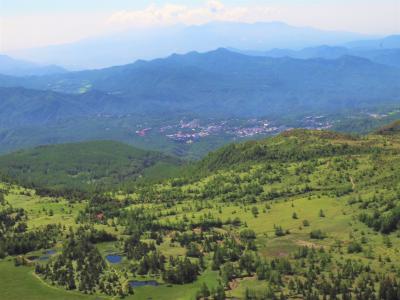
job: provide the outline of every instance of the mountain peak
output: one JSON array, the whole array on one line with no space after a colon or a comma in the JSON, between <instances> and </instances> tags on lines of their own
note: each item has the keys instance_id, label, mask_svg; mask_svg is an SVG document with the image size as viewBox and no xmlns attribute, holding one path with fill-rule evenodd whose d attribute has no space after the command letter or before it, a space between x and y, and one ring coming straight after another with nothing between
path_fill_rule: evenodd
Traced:
<instances>
[{"instance_id":1,"label":"mountain peak","mask_svg":"<svg viewBox=\"0 0 400 300\"><path fill-rule=\"evenodd\" d=\"M204 53L204 54L209 55L216 55L221 56L219 55L228 56L226 55L235 56L245 56L241 54L230 50L226 48L221 47L216 49L215 50Z\"/></svg>"}]
</instances>

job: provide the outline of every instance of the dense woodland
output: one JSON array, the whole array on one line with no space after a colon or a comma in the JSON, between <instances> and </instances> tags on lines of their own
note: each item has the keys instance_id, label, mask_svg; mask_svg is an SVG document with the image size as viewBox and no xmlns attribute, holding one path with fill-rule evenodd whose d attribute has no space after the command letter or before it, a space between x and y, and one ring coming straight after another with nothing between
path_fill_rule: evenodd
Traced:
<instances>
[{"instance_id":1,"label":"dense woodland","mask_svg":"<svg viewBox=\"0 0 400 300\"><path fill-rule=\"evenodd\" d=\"M121 143L110 141L94 141L78 143L42 146L32 149L20 151L0 157L0 174L4 180L13 181L17 183L34 189L42 195L58 195L71 198L82 197L86 192L103 191L117 189L125 185L131 185L145 176L148 181L159 180L177 173L177 169L182 163L179 159L157 152L138 149Z\"/></svg>"},{"instance_id":2,"label":"dense woodland","mask_svg":"<svg viewBox=\"0 0 400 300\"><path fill-rule=\"evenodd\" d=\"M79 186L66 179L58 193L38 193L43 182L46 189L51 182L40 178L23 186L27 179L18 180L18 171L13 173L14 180L5 183L11 171L5 172L0 197L0 258L13 260L17 268L32 268L41 280L60 289L98 296L144 299L165 288L170 297L185 290L185 299L225 299L229 297L243 299L329 299L390 300L400 299L400 267L399 263L400 229L400 135L396 125L366 136L354 136L322 131L293 130L269 139L225 146L196 163L182 167L179 177L175 176L156 182L145 177L139 182L133 181L112 189L83 189L83 194L72 192L70 185L79 190ZM56 253L46 260L36 260L31 257L47 249L56 249ZM132 286L131 281L154 280L159 285L145 288ZM25 170L34 170L39 162L16 153L23 156ZM115 263L106 260L109 254L118 255L123 260ZM110 169L102 165L94 170L91 175ZM67 176L56 160L54 164L61 173L60 178ZM120 170L121 161L117 161L111 170ZM47 170L51 173L55 170L50 160ZM119 178L117 173L106 178ZM7 170L7 165L3 164L0 170ZM123 178L128 167L121 170Z\"/></svg>"}]
</instances>

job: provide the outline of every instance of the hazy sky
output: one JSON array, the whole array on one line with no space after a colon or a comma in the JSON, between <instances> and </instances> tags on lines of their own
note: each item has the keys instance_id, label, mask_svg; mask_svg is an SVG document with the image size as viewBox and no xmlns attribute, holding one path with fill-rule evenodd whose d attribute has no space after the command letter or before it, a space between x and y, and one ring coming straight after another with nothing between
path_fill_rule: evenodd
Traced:
<instances>
[{"instance_id":1,"label":"hazy sky","mask_svg":"<svg viewBox=\"0 0 400 300\"><path fill-rule=\"evenodd\" d=\"M107 34L122 30L144 28L152 26L166 26L174 24L200 24L212 21L239 21L246 22L269 21L282 21L294 25L309 26L324 29L349 31L374 34L387 34L400 33L400 0L246 0L214 0L206 1L186 0L154 1L132 0L0 0L0 52L16 49L27 48L72 42L84 38Z\"/></svg>"}]
</instances>

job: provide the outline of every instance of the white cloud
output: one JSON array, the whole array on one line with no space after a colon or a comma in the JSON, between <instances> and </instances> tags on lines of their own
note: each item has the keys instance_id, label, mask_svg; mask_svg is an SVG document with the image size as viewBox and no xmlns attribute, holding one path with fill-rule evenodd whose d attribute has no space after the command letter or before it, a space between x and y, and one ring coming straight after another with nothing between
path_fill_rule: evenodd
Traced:
<instances>
[{"instance_id":1,"label":"white cloud","mask_svg":"<svg viewBox=\"0 0 400 300\"><path fill-rule=\"evenodd\" d=\"M275 1L269 1L270 4L226 5L220 0L211 0L199 6L177 5L173 4L157 5L151 5L141 10L120 11L112 14L108 19L107 23L111 26L123 28L154 26L161 26L175 24L184 24L188 25L201 24L212 21L228 21L251 22L279 20L293 25L308 26L331 30L341 30L366 33L392 33L400 31L400 0L383 0L379 1L373 0L335 1L317 1L310 3L302 1L292 3Z\"/></svg>"},{"instance_id":2,"label":"white cloud","mask_svg":"<svg viewBox=\"0 0 400 300\"><path fill-rule=\"evenodd\" d=\"M207 6L210 10L211 11L215 13L219 11L223 11L225 8L224 4L219 1L213 0L212 1L208 1Z\"/></svg>"},{"instance_id":3,"label":"white cloud","mask_svg":"<svg viewBox=\"0 0 400 300\"><path fill-rule=\"evenodd\" d=\"M171 0L168 4L160 5L150 5L142 9L135 10L105 11L79 12L51 13L5 16L0 18L0 52L21 48L35 47L76 41L80 39L107 34L126 29L179 24L195 25L215 21L231 21L244 22L273 21L277 20L300 26L310 26L323 29L352 31L356 32L382 34L400 33L400 0L364 0L342 1L333 0L319 1L284 1L278 0L264 1L270 4L244 4L240 5L224 4L230 1L211 0L200 5L194 6L176 4Z\"/></svg>"},{"instance_id":4,"label":"white cloud","mask_svg":"<svg viewBox=\"0 0 400 300\"><path fill-rule=\"evenodd\" d=\"M126 10L114 13L108 20L109 26L141 27L170 25L179 23L188 25L201 24L212 21L233 21L252 22L266 20L270 18L275 10L267 6L226 6L220 1L212 0L201 6L194 7L183 5L166 4L161 6L151 5L144 9L128 11Z\"/></svg>"}]
</instances>

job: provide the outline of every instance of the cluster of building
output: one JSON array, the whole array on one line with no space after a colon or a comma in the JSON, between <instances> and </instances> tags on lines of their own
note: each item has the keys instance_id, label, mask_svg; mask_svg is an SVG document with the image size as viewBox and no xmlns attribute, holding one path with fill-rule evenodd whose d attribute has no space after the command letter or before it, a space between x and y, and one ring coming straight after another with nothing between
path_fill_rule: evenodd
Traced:
<instances>
[{"instance_id":1,"label":"cluster of building","mask_svg":"<svg viewBox=\"0 0 400 300\"><path fill-rule=\"evenodd\" d=\"M301 127L306 129L321 130L327 130L333 127L333 123L328 120L327 120L325 116L309 116L304 118L302 123L303 123Z\"/></svg>"},{"instance_id":2,"label":"cluster of building","mask_svg":"<svg viewBox=\"0 0 400 300\"><path fill-rule=\"evenodd\" d=\"M237 128L233 133L235 136L240 138L251 137L257 135L268 134L272 134L280 132L285 130L287 128L273 126L269 126L269 124L264 124L263 126L247 127L241 128Z\"/></svg>"},{"instance_id":3,"label":"cluster of building","mask_svg":"<svg viewBox=\"0 0 400 300\"><path fill-rule=\"evenodd\" d=\"M138 130L137 129L136 134L142 137L146 136L147 134L152 128L143 128L145 129Z\"/></svg>"},{"instance_id":4,"label":"cluster of building","mask_svg":"<svg viewBox=\"0 0 400 300\"><path fill-rule=\"evenodd\" d=\"M192 133L186 133L179 131L177 133L166 135L168 138L173 140L177 142L189 143L189 144L194 142L209 135L209 133L204 131Z\"/></svg>"},{"instance_id":5,"label":"cluster of building","mask_svg":"<svg viewBox=\"0 0 400 300\"><path fill-rule=\"evenodd\" d=\"M225 135L234 138L242 138L253 137L259 135L273 135L289 129L287 126L278 126L273 124L267 120L252 119L248 120L237 120L205 121L195 119L188 121L182 120L178 123L165 125L159 128L159 133L160 133L169 139L179 143L185 143L190 144L212 135ZM333 125L323 116L311 116L303 119L300 127L304 128L321 130L324 129L329 129ZM136 134L142 137L146 136L153 128L143 128L136 131Z\"/></svg>"},{"instance_id":6,"label":"cluster of building","mask_svg":"<svg viewBox=\"0 0 400 300\"><path fill-rule=\"evenodd\" d=\"M192 143L202 138L212 135L216 135L225 134L234 137L242 138L256 136L254 135L268 134L272 134L284 129L272 126L265 120L250 120L241 126L235 125L233 121L227 121L213 122L206 125L201 125L199 120L193 120L188 122L180 121L176 132L170 133L166 135L168 138L177 142L186 143ZM166 126L160 130L164 133L166 130ZM174 129L170 125L167 129Z\"/></svg>"}]
</instances>

